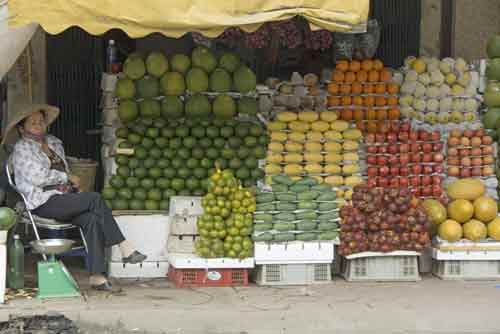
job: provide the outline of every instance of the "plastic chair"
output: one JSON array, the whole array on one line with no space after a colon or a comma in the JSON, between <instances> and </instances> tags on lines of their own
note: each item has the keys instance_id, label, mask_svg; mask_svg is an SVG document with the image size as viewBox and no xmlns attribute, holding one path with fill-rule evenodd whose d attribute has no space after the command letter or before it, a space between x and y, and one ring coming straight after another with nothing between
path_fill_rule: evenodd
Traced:
<instances>
[{"instance_id":1,"label":"plastic chair","mask_svg":"<svg viewBox=\"0 0 500 334\"><path fill-rule=\"evenodd\" d=\"M39 228L48 230L52 235L57 234L64 234L71 230L78 230L81 237L83 246L78 246L74 247L68 252L60 254L59 257L70 256L83 256L85 260L86 266L88 266L88 252L87 243L83 233L83 230L78 226L63 222L60 222L53 219L42 218L32 213L27 207L27 200L23 193L17 188L14 181L14 177L12 169L10 165L10 160L9 158L5 166L5 170L10 187L22 198L22 203L18 203L17 207L21 213L21 220L26 226L31 225L34 231L37 240L40 240L38 229ZM44 261L47 257L43 254Z\"/></svg>"}]
</instances>

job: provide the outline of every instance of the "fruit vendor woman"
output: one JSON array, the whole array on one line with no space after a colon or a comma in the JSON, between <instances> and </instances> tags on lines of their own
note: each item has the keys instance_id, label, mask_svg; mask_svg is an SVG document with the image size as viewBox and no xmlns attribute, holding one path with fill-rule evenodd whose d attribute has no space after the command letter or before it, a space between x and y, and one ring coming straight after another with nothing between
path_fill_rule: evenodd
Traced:
<instances>
[{"instance_id":1,"label":"fruit vendor woman","mask_svg":"<svg viewBox=\"0 0 500 334\"><path fill-rule=\"evenodd\" d=\"M40 217L52 219L63 222L69 222L82 228L87 244L89 269L91 273L90 284L95 290L113 291L117 290L111 284L104 275L106 270L105 261L105 248L115 245L119 245L123 258L124 263L139 263L145 260L146 256L135 250L132 246L124 237L112 215L111 211L99 194L94 192L80 192L80 178L72 174L68 167L62 142L58 138L47 134L47 128L57 117L60 111L56 107L45 105L27 105L9 119L2 144L15 143L10 159L13 168L16 185L19 191L23 193L27 200L27 208Z\"/></svg>"}]
</instances>

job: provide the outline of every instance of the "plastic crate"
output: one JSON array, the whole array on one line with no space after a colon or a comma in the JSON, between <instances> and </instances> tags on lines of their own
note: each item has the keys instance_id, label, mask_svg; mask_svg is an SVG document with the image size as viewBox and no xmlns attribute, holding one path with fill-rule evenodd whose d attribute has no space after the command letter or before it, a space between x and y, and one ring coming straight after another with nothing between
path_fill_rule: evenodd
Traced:
<instances>
[{"instance_id":1,"label":"plastic crate","mask_svg":"<svg viewBox=\"0 0 500 334\"><path fill-rule=\"evenodd\" d=\"M169 268L168 275L169 279L174 283L177 288L204 287L217 287L240 286L248 286L248 269L240 268L218 269L183 269L170 266Z\"/></svg>"},{"instance_id":2,"label":"plastic crate","mask_svg":"<svg viewBox=\"0 0 500 334\"><path fill-rule=\"evenodd\" d=\"M167 247L168 253L172 253L193 254L195 251L195 243L198 237L193 235L175 236L168 236Z\"/></svg>"},{"instance_id":3,"label":"plastic crate","mask_svg":"<svg viewBox=\"0 0 500 334\"><path fill-rule=\"evenodd\" d=\"M438 277L444 280L500 280L500 260L494 260L435 260L433 264L433 274Z\"/></svg>"},{"instance_id":4,"label":"plastic crate","mask_svg":"<svg viewBox=\"0 0 500 334\"><path fill-rule=\"evenodd\" d=\"M172 216L170 224L170 235L197 235L197 216Z\"/></svg>"},{"instance_id":5,"label":"plastic crate","mask_svg":"<svg viewBox=\"0 0 500 334\"><path fill-rule=\"evenodd\" d=\"M169 263L165 261L159 262L145 262L138 264L127 264L119 262L108 262L108 272L110 277L119 278L160 278L165 277L168 273Z\"/></svg>"},{"instance_id":6,"label":"plastic crate","mask_svg":"<svg viewBox=\"0 0 500 334\"><path fill-rule=\"evenodd\" d=\"M270 264L260 265L256 267L255 282L259 285L304 285L326 283L332 282L332 268L330 263L315 263L313 264Z\"/></svg>"},{"instance_id":7,"label":"plastic crate","mask_svg":"<svg viewBox=\"0 0 500 334\"><path fill-rule=\"evenodd\" d=\"M313 241L309 242L293 241L294 242L282 243L274 243L258 242L254 243L255 264L283 264L326 263L331 263L334 259L334 241Z\"/></svg>"},{"instance_id":8,"label":"plastic crate","mask_svg":"<svg viewBox=\"0 0 500 334\"><path fill-rule=\"evenodd\" d=\"M174 196L170 198L169 213L170 216L198 216L203 214L203 209L201 205L202 197L182 196Z\"/></svg>"},{"instance_id":9,"label":"plastic crate","mask_svg":"<svg viewBox=\"0 0 500 334\"><path fill-rule=\"evenodd\" d=\"M415 252L394 252L385 254L379 253L357 254L346 257L343 262L342 267L342 274L345 279L352 282L361 281L420 281L418 262L418 258L419 254Z\"/></svg>"}]
</instances>

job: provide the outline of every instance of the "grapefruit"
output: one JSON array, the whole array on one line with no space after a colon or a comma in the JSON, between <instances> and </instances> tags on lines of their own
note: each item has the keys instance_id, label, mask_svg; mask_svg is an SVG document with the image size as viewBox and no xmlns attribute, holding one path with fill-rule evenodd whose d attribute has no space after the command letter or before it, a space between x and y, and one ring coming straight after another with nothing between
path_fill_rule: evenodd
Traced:
<instances>
[{"instance_id":1,"label":"grapefruit","mask_svg":"<svg viewBox=\"0 0 500 334\"><path fill-rule=\"evenodd\" d=\"M443 222L439 225L438 232L439 237L444 240L451 242L455 242L461 239L463 234L462 226L457 222L449 219Z\"/></svg>"},{"instance_id":2,"label":"grapefruit","mask_svg":"<svg viewBox=\"0 0 500 334\"><path fill-rule=\"evenodd\" d=\"M474 211L474 207L470 201L463 199L458 199L451 202L448 206L448 215L451 219L456 221L460 223L464 223L468 221L473 217Z\"/></svg>"},{"instance_id":3,"label":"grapefruit","mask_svg":"<svg viewBox=\"0 0 500 334\"><path fill-rule=\"evenodd\" d=\"M463 233L465 238L472 241L479 241L486 238L487 234L487 229L485 225L481 222L477 220L473 219L464 224L463 227Z\"/></svg>"},{"instance_id":4,"label":"grapefruit","mask_svg":"<svg viewBox=\"0 0 500 334\"><path fill-rule=\"evenodd\" d=\"M488 235L491 238L495 240L500 241L500 218L498 217L497 216L494 220L489 223L487 227Z\"/></svg>"},{"instance_id":5,"label":"grapefruit","mask_svg":"<svg viewBox=\"0 0 500 334\"><path fill-rule=\"evenodd\" d=\"M498 207L497 203L493 198L486 196L482 196L474 201L474 217L478 220L482 222L487 223L491 221L497 217L498 211Z\"/></svg>"}]
</instances>

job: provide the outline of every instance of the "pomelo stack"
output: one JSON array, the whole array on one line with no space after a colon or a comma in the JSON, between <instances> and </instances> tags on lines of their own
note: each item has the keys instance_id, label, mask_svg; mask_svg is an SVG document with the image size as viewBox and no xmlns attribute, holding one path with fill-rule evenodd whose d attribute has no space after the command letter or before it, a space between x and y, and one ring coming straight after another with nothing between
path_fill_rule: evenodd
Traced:
<instances>
[{"instance_id":1,"label":"pomelo stack","mask_svg":"<svg viewBox=\"0 0 500 334\"><path fill-rule=\"evenodd\" d=\"M476 99L478 84L478 80L474 80L470 65L461 58L454 59L446 58L442 60L426 57L417 58L409 56L405 61L404 73L405 71L404 81L401 87L401 95L400 100L401 112L404 117L414 119L431 124L441 124L471 122L478 118L477 112L480 102Z\"/></svg>"},{"instance_id":2,"label":"pomelo stack","mask_svg":"<svg viewBox=\"0 0 500 334\"><path fill-rule=\"evenodd\" d=\"M357 121L360 128L365 129L363 121L366 120L373 122L387 120L397 120L401 117L398 102L399 84L393 81L392 72L379 60L366 59L362 61L354 60L350 62L343 60L337 62L335 70L327 87L328 95L328 107L338 113L339 119L347 121Z\"/></svg>"},{"instance_id":3,"label":"pomelo stack","mask_svg":"<svg viewBox=\"0 0 500 334\"><path fill-rule=\"evenodd\" d=\"M268 124L268 130L271 138L268 148L266 171L266 175L270 176L285 174L297 180L305 176L313 177L320 183L324 183L341 190L351 187L362 182L359 152L362 135L361 131L350 127L349 122L337 120L336 113L329 111L321 112L307 111L295 112L281 112L277 114L276 119Z\"/></svg>"},{"instance_id":4,"label":"pomelo stack","mask_svg":"<svg viewBox=\"0 0 500 334\"><path fill-rule=\"evenodd\" d=\"M500 83L499 85L500 77L500 35L496 35L491 37L488 41L487 46L487 54L489 58L487 61L486 75L488 82L486 89L484 93L484 103L488 108L488 113L499 114L499 110L496 108L500 108ZM487 125L488 129L491 126Z\"/></svg>"},{"instance_id":5,"label":"pomelo stack","mask_svg":"<svg viewBox=\"0 0 500 334\"><path fill-rule=\"evenodd\" d=\"M273 181L272 190L259 192L256 197L257 204L254 216L254 229L253 240L257 242L261 241L272 242L306 241L323 240L335 240L338 235L339 225L338 204L336 200L336 193L327 184L319 184L316 179L306 177L294 182L289 176L278 175L272 177Z\"/></svg>"}]
</instances>

